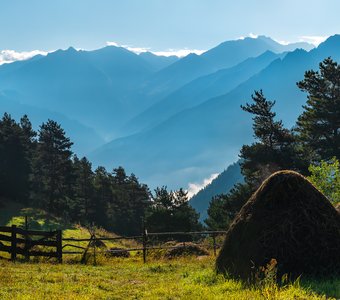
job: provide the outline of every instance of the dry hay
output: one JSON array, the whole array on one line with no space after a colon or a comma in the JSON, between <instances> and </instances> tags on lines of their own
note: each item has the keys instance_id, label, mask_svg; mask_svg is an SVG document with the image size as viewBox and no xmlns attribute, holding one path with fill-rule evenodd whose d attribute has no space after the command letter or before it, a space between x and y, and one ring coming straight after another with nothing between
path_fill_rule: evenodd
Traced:
<instances>
[{"instance_id":1,"label":"dry hay","mask_svg":"<svg viewBox=\"0 0 340 300\"><path fill-rule=\"evenodd\" d=\"M209 252L203 248L198 245L191 242L187 242L189 243L179 243L172 247L175 247L171 249L168 249L165 255L166 258L171 258L183 256L205 256L209 255Z\"/></svg>"},{"instance_id":2,"label":"dry hay","mask_svg":"<svg viewBox=\"0 0 340 300\"><path fill-rule=\"evenodd\" d=\"M340 215L340 203L337 203L335 206L335 208Z\"/></svg>"},{"instance_id":3,"label":"dry hay","mask_svg":"<svg viewBox=\"0 0 340 300\"><path fill-rule=\"evenodd\" d=\"M101 240L97 238L92 240L91 240L89 244L90 247L107 248L106 244Z\"/></svg>"},{"instance_id":4,"label":"dry hay","mask_svg":"<svg viewBox=\"0 0 340 300\"><path fill-rule=\"evenodd\" d=\"M338 273L340 269L340 216L335 209L322 193L317 190L308 180L298 173L290 171L280 171L269 177L252 196L244 206L233 222L226 235L225 241L216 261L217 272L226 273L234 277L245 279L253 279L260 268L267 265L272 261L277 262L277 274L279 278L284 274L294 277L302 275L321 275L326 276Z\"/></svg>"},{"instance_id":5,"label":"dry hay","mask_svg":"<svg viewBox=\"0 0 340 300\"><path fill-rule=\"evenodd\" d=\"M130 252L125 249L116 247L112 247L106 252L106 256L112 257L116 257L129 258L130 256Z\"/></svg>"}]
</instances>

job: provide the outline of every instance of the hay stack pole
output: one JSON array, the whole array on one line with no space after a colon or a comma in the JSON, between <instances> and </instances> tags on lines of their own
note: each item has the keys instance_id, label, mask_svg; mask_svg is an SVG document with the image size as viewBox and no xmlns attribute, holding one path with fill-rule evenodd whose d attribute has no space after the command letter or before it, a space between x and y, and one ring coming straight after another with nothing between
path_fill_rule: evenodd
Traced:
<instances>
[{"instance_id":1,"label":"hay stack pole","mask_svg":"<svg viewBox=\"0 0 340 300\"><path fill-rule=\"evenodd\" d=\"M311 275L321 275L326 276L340 272L340 215L327 199L303 176L293 171L280 171L270 176L252 196L242 209L228 230L224 244L216 260L216 270L221 273L227 273L236 278L252 279L261 266L265 266L274 258L277 262L278 275L288 274L293 277L306 274Z\"/></svg>"}]
</instances>

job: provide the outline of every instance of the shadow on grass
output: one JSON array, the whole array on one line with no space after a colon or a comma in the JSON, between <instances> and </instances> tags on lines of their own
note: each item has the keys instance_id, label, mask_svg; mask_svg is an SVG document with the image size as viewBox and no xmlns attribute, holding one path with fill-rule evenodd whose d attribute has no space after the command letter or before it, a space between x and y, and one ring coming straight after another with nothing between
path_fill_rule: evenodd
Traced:
<instances>
[{"instance_id":1,"label":"shadow on grass","mask_svg":"<svg viewBox=\"0 0 340 300\"><path fill-rule=\"evenodd\" d=\"M340 299L340 276L324 279L301 279L300 284L301 287L305 289L310 290L317 293L321 295L325 295L328 297L333 297L337 299Z\"/></svg>"},{"instance_id":2,"label":"shadow on grass","mask_svg":"<svg viewBox=\"0 0 340 300\"><path fill-rule=\"evenodd\" d=\"M45 211L40 209L24 207L22 204L14 203L13 202L7 205L0 204L0 226L7 226L16 225L23 228L25 227L25 216L27 216L28 224L28 228L32 230L42 230L46 231L62 229L69 229L74 227L69 224L65 224L61 218L57 218L49 214Z\"/></svg>"}]
</instances>

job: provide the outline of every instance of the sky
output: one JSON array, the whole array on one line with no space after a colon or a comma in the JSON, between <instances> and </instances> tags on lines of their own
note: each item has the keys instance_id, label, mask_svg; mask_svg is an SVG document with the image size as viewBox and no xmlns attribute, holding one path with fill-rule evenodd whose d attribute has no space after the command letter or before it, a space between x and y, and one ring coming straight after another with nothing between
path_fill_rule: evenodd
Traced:
<instances>
[{"instance_id":1,"label":"sky","mask_svg":"<svg viewBox=\"0 0 340 300\"><path fill-rule=\"evenodd\" d=\"M340 0L191 0L54 0L0 0L0 57L17 55L19 58L28 56L33 51L45 52L72 47L89 50L101 48L108 44L121 45L135 49L145 49L160 53L170 53L178 51L187 52L194 51L198 53L211 48L224 41L252 35L266 35L283 42L307 41L317 43L321 41L326 37L340 32L340 19L338 15L340 8Z\"/></svg>"}]
</instances>

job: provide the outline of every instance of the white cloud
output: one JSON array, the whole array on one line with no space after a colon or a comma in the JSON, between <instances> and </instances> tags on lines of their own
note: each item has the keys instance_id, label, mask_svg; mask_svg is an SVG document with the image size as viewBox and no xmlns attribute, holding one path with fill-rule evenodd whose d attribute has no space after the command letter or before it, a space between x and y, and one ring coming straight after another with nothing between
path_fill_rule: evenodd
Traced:
<instances>
[{"instance_id":1,"label":"white cloud","mask_svg":"<svg viewBox=\"0 0 340 300\"><path fill-rule=\"evenodd\" d=\"M135 47L127 45L122 45L116 42L112 41L109 41L105 43L107 44L105 45L109 46L122 47L137 54L139 54L143 52L146 52L150 50L149 48L141 47Z\"/></svg>"},{"instance_id":2,"label":"white cloud","mask_svg":"<svg viewBox=\"0 0 340 300\"><path fill-rule=\"evenodd\" d=\"M177 49L179 50L174 49L170 49L166 51L150 51L154 54L160 56L174 56L183 57L188 55L192 53L199 55L200 55L206 51L207 50L189 49Z\"/></svg>"},{"instance_id":3,"label":"white cloud","mask_svg":"<svg viewBox=\"0 0 340 300\"><path fill-rule=\"evenodd\" d=\"M212 182L219 174L218 173L214 173L210 175L211 176L205 179L200 183L189 183L188 186L188 197L190 198L196 194L203 188Z\"/></svg>"},{"instance_id":4,"label":"white cloud","mask_svg":"<svg viewBox=\"0 0 340 300\"><path fill-rule=\"evenodd\" d=\"M199 55L205 52L205 50L191 49L183 48L185 49L170 49L163 51L154 51L150 48L146 47L138 47L127 45L122 45L116 42L112 41L109 41L105 43L109 46L122 47L137 54L139 54L145 52L150 52L156 55L161 56L175 56L182 57L186 56L191 53L195 53L195 54Z\"/></svg>"},{"instance_id":5,"label":"white cloud","mask_svg":"<svg viewBox=\"0 0 340 300\"><path fill-rule=\"evenodd\" d=\"M117 43L113 41L107 41L106 44L108 46L112 46L119 47L121 46Z\"/></svg>"},{"instance_id":6,"label":"white cloud","mask_svg":"<svg viewBox=\"0 0 340 300\"><path fill-rule=\"evenodd\" d=\"M317 46L321 43L325 41L329 36L300 36L300 37L299 41L302 42L306 42L314 44L316 46Z\"/></svg>"},{"instance_id":7,"label":"white cloud","mask_svg":"<svg viewBox=\"0 0 340 300\"><path fill-rule=\"evenodd\" d=\"M29 51L19 52L12 50L0 50L0 65L4 64L5 63L10 63L16 61L26 60L40 54L41 55L46 55L49 53L46 51L37 50Z\"/></svg>"},{"instance_id":8,"label":"white cloud","mask_svg":"<svg viewBox=\"0 0 340 300\"><path fill-rule=\"evenodd\" d=\"M250 32L247 36L242 36L238 38L242 40L249 37L250 38L258 38L258 35Z\"/></svg>"}]
</instances>

